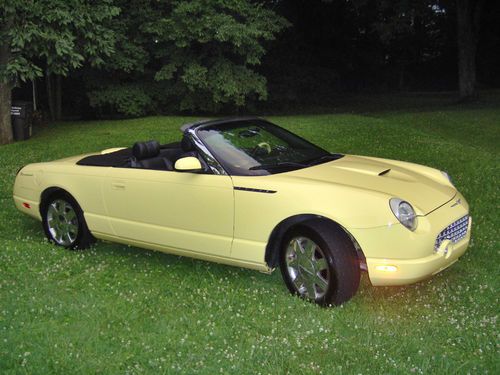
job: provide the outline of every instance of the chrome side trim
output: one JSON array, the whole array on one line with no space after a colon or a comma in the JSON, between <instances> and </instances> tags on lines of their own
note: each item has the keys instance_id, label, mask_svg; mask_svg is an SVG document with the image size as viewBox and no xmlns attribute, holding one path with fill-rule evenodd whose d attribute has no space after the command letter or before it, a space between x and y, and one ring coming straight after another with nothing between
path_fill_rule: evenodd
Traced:
<instances>
[{"instance_id":1,"label":"chrome side trim","mask_svg":"<svg viewBox=\"0 0 500 375\"><path fill-rule=\"evenodd\" d=\"M229 175L203 143L197 136L195 132L195 128L188 128L184 134L189 137L189 138L193 143L200 153L203 158L207 163L212 172L216 175Z\"/></svg>"},{"instance_id":2,"label":"chrome side trim","mask_svg":"<svg viewBox=\"0 0 500 375\"><path fill-rule=\"evenodd\" d=\"M276 193L278 191L272 190L260 189L244 187L236 186L234 186L234 190L244 191L251 192L263 193L272 194Z\"/></svg>"}]
</instances>

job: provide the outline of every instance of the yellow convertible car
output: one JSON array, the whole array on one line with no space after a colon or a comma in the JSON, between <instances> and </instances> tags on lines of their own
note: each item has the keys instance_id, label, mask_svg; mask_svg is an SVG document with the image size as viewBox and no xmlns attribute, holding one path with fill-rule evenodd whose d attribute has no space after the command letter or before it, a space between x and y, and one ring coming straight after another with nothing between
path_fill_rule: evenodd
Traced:
<instances>
[{"instance_id":1,"label":"yellow convertible car","mask_svg":"<svg viewBox=\"0 0 500 375\"><path fill-rule=\"evenodd\" d=\"M358 290L361 270L367 271L372 285L402 285L428 278L454 263L465 251L470 240L471 222L468 205L445 172L412 163L351 155L333 154L263 119L257 118L238 118L198 122L182 126L182 142L162 145L158 141L138 142L130 148L113 148L96 154L82 155L50 162L27 165L18 172L14 187L14 201L20 211L40 220L49 240L66 248L86 248L97 239L106 240L268 272L279 267L286 285L291 292L322 305L339 304L349 300Z\"/></svg>"}]
</instances>

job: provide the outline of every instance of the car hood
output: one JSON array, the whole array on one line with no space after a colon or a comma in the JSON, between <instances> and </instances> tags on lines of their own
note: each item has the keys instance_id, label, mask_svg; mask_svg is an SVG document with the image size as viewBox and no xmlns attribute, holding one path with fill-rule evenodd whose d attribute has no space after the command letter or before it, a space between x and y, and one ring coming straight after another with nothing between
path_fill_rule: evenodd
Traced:
<instances>
[{"instance_id":1,"label":"car hood","mask_svg":"<svg viewBox=\"0 0 500 375\"><path fill-rule=\"evenodd\" d=\"M341 159L307 168L299 169L286 174L290 177L325 182L354 187L358 189L369 190L385 194L389 196L403 199L412 204L419 215L425 215L449 201L456 195L456 190L438 170L420 165L392 160L346 155Z\"/></svg>"}]
</instances>

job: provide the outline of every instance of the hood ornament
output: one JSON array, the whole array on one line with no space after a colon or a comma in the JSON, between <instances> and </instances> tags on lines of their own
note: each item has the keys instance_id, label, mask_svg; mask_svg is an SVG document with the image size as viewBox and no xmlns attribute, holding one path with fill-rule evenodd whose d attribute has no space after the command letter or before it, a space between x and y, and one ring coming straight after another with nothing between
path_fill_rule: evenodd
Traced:
<instances>
[{"instance_id":1,"label":"hood ornament","mask_svg":"<svg viewBox=\"0 0 500 375\"><path fill-rule=\"evenodd\" d=\"M454 207L461 204L461 199L459 199L461 198L457 199L455 203L450 206L453 207Z\"/></svg>"}]
</instances>

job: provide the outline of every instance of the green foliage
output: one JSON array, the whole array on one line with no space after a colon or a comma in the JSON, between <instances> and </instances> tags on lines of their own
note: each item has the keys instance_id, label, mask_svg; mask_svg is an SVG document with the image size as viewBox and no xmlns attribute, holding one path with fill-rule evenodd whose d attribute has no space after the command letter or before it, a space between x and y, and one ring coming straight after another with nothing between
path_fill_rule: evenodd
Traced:
<instances>
[{"instance_id":1,"label":"green foliage","mask_svg":"<svg viewBox=\"0 0 500 375\"><path fill-rule=\"evenodd\" d=\"M41 76L44 69L48 72L66 76L69 71L81 68L86 61L93 66L99 66L103 61L103 57L111 55L114 49L114 33L105 25L108 21L119 13L119 8L112 5L112 0L99 0L90 2L82 0L50 0L42 1L20 0L0 0L0 42L9 44L10 58L6 66L0 66L0 79L5 80L19 80L24 81Z\"/></svg>"},{"instance_id":2,"label":"green foliage","mask_svg":"<svg viewBox=\"0 0 500 375\"><path fill-rule=\"evenodd\" d=\"M225 1L217 0L168 1L164 0L135 0L114 2L121 8L120 16L111 23L117 37L116 52L104 66L104 71L113 73L112 80L104 74L92 71L88 74L104 76L92 89L91 100L93 106L102 107L117 102L112 93L117 90L116 95L121 96L119 82L138 80L143 82L158 81L164 89L163 97L156 104L162 106L162 102L168 102L170 107L177 110L200 110L216 111L226 105L241 107L250 99L263 100L267 98L266 79L254 69L260 63L266 51L265 43L274 39L276 34L288 26L287 21L262 5L248 0ZM105 100L93 101L92 96L100 89L106 91Z\"/></svg>"},{"instance_id":3,"label":"green foliage","mask_svg":"<svg viewBox=\"0 0 500 375\"><path fill-rule=\"evenodd\" d=\"M28 141L0 147L0 329L0 374L95 374L258 374L495 374L499 368L498 345L498 230L500 223L498 212L500 110L497 94L488 105L452 107L443 97L412 96L359 98L336 114L276 117L272 120L331 151L377 156L422 163L448 171L470 204L473 221L471 248L456 264L429 280L406 287L371 287L365 274L358 294L344 306L332 309L319 308L289 294L277 269L272 275L100 241L90 251L74 252L55 247L45 241L40 223L18 212L11 201L12 186L16 172L22 165L120 146L130 146L136 140L156 139L165 143L180 140L179 125L197 120L191 117L153 117L133 120L60 123L42 128ZM407 111L400 111L404 104L412 107ZM417 108L422 102L427 109Z\"/></svg>"},{"instance_id":4,"label":"green foliage","mask_svg":"<svg viewBox=\"0 0 500 375\"><path fill-rule=\"evenodd\" d=\"M151 109L152 103L152 97L147 93L147 89L140 85L128 84L130 85L112 85L100 90L90 91L89 94L90 105L94 107L111 107L111 112L117 112L130 117L137 117L146 114Z\"/></svg>"}]
</instances>

